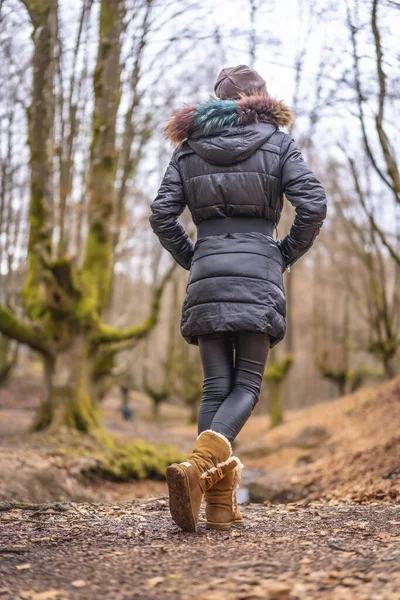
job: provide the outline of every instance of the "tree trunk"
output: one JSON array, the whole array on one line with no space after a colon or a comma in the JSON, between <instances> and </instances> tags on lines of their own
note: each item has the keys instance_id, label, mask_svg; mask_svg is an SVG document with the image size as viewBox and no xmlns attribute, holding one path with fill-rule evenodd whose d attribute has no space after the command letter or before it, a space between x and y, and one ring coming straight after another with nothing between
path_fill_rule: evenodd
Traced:
<instances>
[{"instance_id":1,"label":"tree trunk","mask_svg":"<svg viewBox=\"0 0 400 600\"><path fill-rule=\"evenodd\" d=\"M189 424L196 424L198 420L198 412L199 410L198 397L196 394L196 398L191 399L189 404L190 408Z\"/></svg>"},{"instance_id":2,"label":"tree trunk","mask_svg":"<svg viewBox=\"0 0 400 600\"><path fill-rule=\"evenodd\" d=\"M45 429L55 431L68 427L85 432L97 427L99 423L99 411L93 400L93 390L94 384L93 377L94 357L88 338L83 335L79 335L73 339L67 350L58 354L55 359L47 358L44 363L44 390L41 403L32 428L37 431Z\"/></svg>"},{"instance_id":3,"label":"tree trunk","mask_svg":"<svg viewBox=\"0 0 400 600\"><path fill-rule=\"evenodd\" d=\"M7 336L0 334L0 387L5 385L7 382L11 372L17 361L18 347L15 343L12 349L12 341Z\"/></svg>"},{"instance_id":4,"label":"tree trunk","mask_svg":"<svg viewBox=\"0 0 400 600\"><path fill-rule=\"evenodd\" d=\"M139 324L124 330L116 329L102 321L110 296L114 263L111 229L115 204L115 185L117 161L116 124L120 99L121 37L124 26L124 0L101 0L100 7L98 51L94 76L94 102L91 149L88 182L89 204L85 255L81 269L70 256L59 256L54 247L54 178L53 173L55 102L55 70L58 33L58 0L21 0L28 10L34 30L32 101L28 111L30 159L30 191L28 267L24 290L24 315L20 318L8 307L0 304L0 332L40 353L44 362L45 382L42 400L33 428L38 431L47 428L53 431L65 426L86 432L99 425L98 402L107 389L116 355L136 340L146 335L157 323L163 290L172 272L172 268L165 274L159 286L155 288L148 317Z\"/></svg>"},{"instance_id":5,"label":"tree trunk","mask_svg":"<svg viewBox=\"0 0 400 600\"><path fill-rule=\"evenodd\" d=\"M388 356L384 357L383 358L382 362L385 373L387 375L388 379L393 379L396 375L396 370L393 363L393 355L389 356L388 358Z\"/></svg>"},{"instance_id":6,"label":"tree trunk","mask_svg":"<svg viewBox=\"0 0 400 600\"><path fill-rule=\"evenodd\" d=\"M283 422L283 410L282 393L283 381L274 380L270 380L268 383L268 387L270 410L270 426L275 427Z\"/></svg>"},{"instance_id":7,"label":"tree trunk","mask_svg":"<svg viewBox=\"0 0 400 600\"><path fill-rule=\"evenodd\" d=\"M263 375L263 379L267 384L271 426L274 427L283 421L284 407L282 390L289 371L293 363L294 357L292 354L285 354L282 359L276 359L276 351L274 347L271 352Z\"/></svg>"},{"instance_id":8,"label":"tree trunk","mask_svg":"<svg viewBox=\"0 0 400 600\"><path fill-rule=\"evenodd\" d=\"M160 408L161 400L153 397L152 399L153 413L153 418L155 421L158 420L160 412Z\"/></svg>"}]
</instances>

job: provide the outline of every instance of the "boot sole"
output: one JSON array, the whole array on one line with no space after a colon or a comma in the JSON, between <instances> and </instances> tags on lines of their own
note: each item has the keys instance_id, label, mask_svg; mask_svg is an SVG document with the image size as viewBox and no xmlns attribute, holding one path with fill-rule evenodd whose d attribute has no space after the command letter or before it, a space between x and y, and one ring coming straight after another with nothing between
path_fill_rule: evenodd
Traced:
<instances>
[{"instance_id":1,"label":"boot sole","mask_svg":"<svg viewBox=\"0 0 400 600\"><path fill-rule=\"evenodd\" d=\"M172 465L166 468L166 476L169 492L169 505L172 518L176 524L185 532L196 532L196 523L193 514L190 495L190 489L188 480L185 471L177 465Z\"/></svg>"},{"instance_id":2,"label":"boot sole","mask_svg":"<svg viewBox=\"0 0 400 600\"><path fill-rule=\"evenodd\" d=\"M212 522L206 521L206 529L223 530L228 530L232 528L233 527L237 527L237 526L241 527L243 524L243 520L241 521L233 521L226 523L222 523Z\"/></svg>"}]
</instances>

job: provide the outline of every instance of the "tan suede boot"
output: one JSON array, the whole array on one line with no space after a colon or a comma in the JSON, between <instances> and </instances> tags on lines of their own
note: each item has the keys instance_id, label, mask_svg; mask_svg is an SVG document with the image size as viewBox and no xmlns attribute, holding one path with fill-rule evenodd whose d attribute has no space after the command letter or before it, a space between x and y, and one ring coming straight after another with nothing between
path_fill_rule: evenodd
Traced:
<instances>
[{"instance_id":1,"label":"tan suede boot","mask_svg":"<svg viewBox=\"0 0 400 600\"><path fill-rule=\"evenodd\" d=\"M227 472L234 469L237 464L233 461L229 461L232 451L231 444L225 436L211 430L206 430L199 435L193 450L187 461L170 465L166 471L166 475L169 492L169 503L171 515L175 523L184 531L196 531L203 494L207 490L224 476L222 469L225 465Z\"/></svg>"},{"instance_id":2,"label":"tan suede boot","mask_svg":"<svg viewBox=\"0 0 400 600\"><path fill-rule=\"evenodd\" d=\"M243 517L238 507L236 493L239 483L243 466L240 460L236 457L232 456L229 460L235 463L235 469L224 472L225 467L221 467L224 473L224 477L217 482L209 489L205 492L206 508L206 529L220 529L225 530L229 529L234 525L243 525Z\"/></svg>"}]
</instances>

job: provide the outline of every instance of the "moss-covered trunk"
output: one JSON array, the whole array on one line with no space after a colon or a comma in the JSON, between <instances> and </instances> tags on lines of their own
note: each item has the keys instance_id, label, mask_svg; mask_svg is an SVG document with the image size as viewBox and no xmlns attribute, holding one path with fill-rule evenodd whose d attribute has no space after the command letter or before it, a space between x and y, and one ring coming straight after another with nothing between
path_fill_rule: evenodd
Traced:
<instances>
[{"instance_id":1,"label":"moss-covered trunk","mask_svg":"<svg viewBox=\"0 0 400 600\"><path fill-rule=\"evenodd\" d=\"M271 352L266 368L263 375L263 380L267 383L270 418L270 424L272 428L283 422L284 414L283 394L282 394L283 386L289 371L293 363L294 357L292 354L287 354L281 359L277 359L275 352L275 348Z\"/></svg>"},{"instance_id":2,"label":"moss-covered trunk","mask_svg":"<svg viewBox=\"0 0 400 600\"><path fill-rule=\"evenodd\" d=\"M16 344L12 345L12 340L6 336L5 336L0 333L0 387L6 384L13 368L16 364L18 351L18 347Z\"/></svg>"},{"instance_id":3,"label":"moss-covered trunk","mask_svg":"<svg viewBox=\"0 0 400 600\"><path fill-rule=\"evenodd\" d=\"M39 320L49 341L49 352L44 358L45 381L42 402L34 423L34 428L55 430L65 426L87 432L98 425L97 399L113 363L113 353L102 352L100 343L95 341L109 296L113 261L110 230L115 199L116 147L116 120L120 97L120 50L123 25L123 0L101 0L99 30L99 45L93 84L94 92L94 105L89 173L89 186L90 200L85 257L83 267L79 271L72 259L62 256L55 260L54 241L51 234L52 213L51 200L53 127L54 115L54 59L57 36L57 2L26 0L35 29L33 38L35 42L33 88L33 101L29 114L31 158L31 213L29 255L29 272L25 287L26 311L32 320ZM111 357L108 371L103 367L99 377L99 358L104 354Z\"/></svg>"},{"instance_id":4,"label":"moss-covered trunk","mask_svg":"<svg viewBox=\"0 0 400 600\"><path fill-rule=\"evenodd\" d=\"M87 431L98 425L98 402L107 389L117 353L127 348L132 340L145 336L157 323L162 293L173 269L168 271L154 292L149 315L143 322L124 330L116 329L102 321L111 293L114 260L111 228L116 205L115 186L118 157L116 126L121 90L121 37L124 25L124 0L101 0L100 7L98 51L93 81L93 95L94 103L90 159L88 176L89 208L87 218L87 236L82 267L78 268L78 260L62 254L65 243L57 244L54 234L54 192L57 179L54 175L55 70L58 39L58 0L21 0L28 10L33 28L33 72L31 105L28 110L30 161L30 189L28 265L24 291L24 315L21 319L7 306L0 304L0 333L41 353L44 363L45 380L41 404L33 428L54 430L64 426Z\"/></svg>"},{"instance_id":5,"label":"moss-covered trunk","mask_svg":"<svg viewBox=\"0 0 400 600\"><path fill-rule=\"evenodd\" d=\"M43 393L40 406L33 425L34 430L48 429L54 431L67 427L87 432L99 425L99 411L93 399L93 389L94 385L93 376L94 358L90 342L84 334L74 337L66 350L57 354L56 358L46 358L44 365L44 380Z\"/></svg>"},{"instance_id":6,"label":"moss-covered trunk","mask_svg":"<svg viewBox=\"0 0 400 600\"><path fill-rule=\"evenodd\" d=\"M270 412L270 425L272 428L277 426L283 422L284 411L283 404L282 396L283 380L272 380L268 382L268 389Z\"/></svg>"}]
</instances>

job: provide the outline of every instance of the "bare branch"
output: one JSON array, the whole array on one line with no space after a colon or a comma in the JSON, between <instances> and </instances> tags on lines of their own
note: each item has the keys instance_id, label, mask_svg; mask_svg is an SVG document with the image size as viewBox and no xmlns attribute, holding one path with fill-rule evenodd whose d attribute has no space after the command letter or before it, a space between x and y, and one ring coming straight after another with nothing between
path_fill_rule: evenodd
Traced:
<instances>
[{"instance_id":1,"label":"bare branch","mask_svg":"<svg viewBox=\"0 0 400 600\"><path fill-rule=\"evenodd\" d=\"M16 314L5 306L0 305L0 332L14 340L26 345L46 356L51 356L51 350L43 333L36 327L18 318Z\"/></svg>"},{"instance_id":2,"label":"bare branch","mask_svg":"<svg viewBox=\"0 0 400 600\"><path fill-rule=\"evenodd\" d=\"M150 331L157 324L160 312L162 295L166 285L170 279L178 264L174 262L168 270L157 287L155 287L149 315L139 324L126 329L116 329L104 323L100 325L98 333L94 338L94 343L106 343L125 342L129 340L134 341L138 340ZM127 349L128 345L124 344L119 349Z\"/></svg>"}]
</instances>

